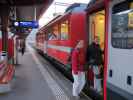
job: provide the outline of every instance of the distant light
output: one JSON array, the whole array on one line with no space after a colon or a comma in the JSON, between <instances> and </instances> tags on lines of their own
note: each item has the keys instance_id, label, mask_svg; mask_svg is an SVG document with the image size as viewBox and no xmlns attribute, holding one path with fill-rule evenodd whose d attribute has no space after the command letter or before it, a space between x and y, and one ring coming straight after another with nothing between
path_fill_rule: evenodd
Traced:
<instances>
[{"instance_id":1,"label":"distant light","mask_svg":"<svg viewBox=\"0 0 133 100\"><path fill-rule=\"evenodd\" d=\"M15 22L14 25L15 26L19 26L19 22Z\"/></svg>"},{"instance_id":2,"label":"distant light","mask_svg":"<svg viewBox=\"0 0 133 100\"><path fill-rule=\"evenodd\" d=\"M102 23L104 22L104 19L103 18L99 18L99 22Z\"/></svg>"},{"instance_id":3,"label":"distant light","mask_svg":"<svg viewBox=\"0 0 133 100\"><path fill-rule=\"evenodd\" d=\"M116 15L120 15L129 13L129 12L133 11L132 9L124 11L123 11L116 14Z\"/></svg>"},{"instance_id":4,"label":"distant light","mask_svg":"<svg viewBox=\"0 0 133 100\"><path fill-rule=\"evenodd\" d=\"M100 23L103 23L104 21L105 20L100 20Z\"/></svg>"},{"instance_id":5,"label":"distant light","mask_svg":"<svg viewBox=\"0 0 133 100\"><path fill-rule=\"evenodd\" d=\"M60 25L65 26L67 25L63 23L63 24Z\"/></svg>"},{"instance_id":6,"label":"distant light","mask_svg":"<svg viewBox=\"0 0 133 100\"><path fill-rule=\"evenodd\" d=\"M27 30L32 31L32 29L30 28Z\"/></svg>"}]
</instances>

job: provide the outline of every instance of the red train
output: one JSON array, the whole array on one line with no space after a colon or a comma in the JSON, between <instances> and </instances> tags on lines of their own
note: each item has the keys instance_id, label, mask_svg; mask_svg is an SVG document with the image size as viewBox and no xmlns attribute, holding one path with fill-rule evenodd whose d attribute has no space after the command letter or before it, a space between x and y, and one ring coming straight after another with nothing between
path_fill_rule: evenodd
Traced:
<instances>
[{"instance_id":1,"label":"red train","mask_svg":"<svg viewBox=\"0 0 133 100\"><path fill-rule=\"evenodd\" d=\"M69 7L63 15L60 15L55 18L46 25L40 29L36 35L36 48L40 51L42 52L49 57L56 60L57 61L62 64L65 65L64 68L67 72L69 70L67 70L69 66L67 65L68 63L68 58L70 54L72 48L75 48L76 43L77 45L77 40L84 40L85 44L84 48L81 50L85 53L81 55L80 54L80 59L84 64L85 62L86 50L88 45L95 37L95 36L99 36L97 34L93 37L88 34L87 29L89 26L87 28L87 15L87 5L83 4L73 4L73 5ZM87 75L87 79L93 83L93 73L90 69L89 74L89 78ZM102 99L102 96L98 94L92 96L92 97L96 98L94 99L98 98ZM102 17L103 22L101 23L104 23L104 18L103 16L100 16L101 14L102 12L104 15L104 11L101 11L99 15L101 19ZM102 47L103 49L104 47L104 43L102 39L100 39L100 43ZM100 28L103 28L102 31L104 30L104 24L99 24ZM87 92L89 89L89 87L86 86L86 87ZM97 21L98 24L99 18L99 17L96 19ZM97 29L94 28L99 28L96 26L91 28ZM93 91L94 93L95 94L97 92ZM101 34L103 34L102 33L98 33ZM101 32L101 30L99 31ZM100 26L101 25L103 26Z\"/></svg>"}]
</instances>

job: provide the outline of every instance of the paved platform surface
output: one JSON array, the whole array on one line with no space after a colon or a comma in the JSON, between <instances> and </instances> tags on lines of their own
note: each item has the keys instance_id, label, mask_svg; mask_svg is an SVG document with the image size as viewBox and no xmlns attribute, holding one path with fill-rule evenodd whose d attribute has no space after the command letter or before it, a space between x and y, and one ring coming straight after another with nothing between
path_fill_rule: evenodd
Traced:
<instances>
[{"instance_id":1,"label":"paved platform surface","mask_svg":"<svg viewBox=\"0 0 133 100\"><path fill-rule=\"evenodd\" d=\"M13 83L12 91L9 93L0 95L0 100L74 100L71 94L72 94L72 85L70 81L68 80L59 72L48 62L41 56L34 51L35 50L30 47L29 46L26 52L23 57L20 53L19 56L19 65L16 66L16 70L15 77ZM87 96L84 96L80 99L83 100L90 100L92 99L85 97Z\"/></svg>"}]
</instances>

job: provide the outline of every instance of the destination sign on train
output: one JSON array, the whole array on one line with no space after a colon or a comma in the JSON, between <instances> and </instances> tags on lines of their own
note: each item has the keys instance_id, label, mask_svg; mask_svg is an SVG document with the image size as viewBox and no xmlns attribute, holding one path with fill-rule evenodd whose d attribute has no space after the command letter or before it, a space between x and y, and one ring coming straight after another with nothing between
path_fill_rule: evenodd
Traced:
<instances>
[{"instance_id":1,"label":"destination sign on train","mask_svg":"<svg viewBox=\"0 0 133 100\"><path fill-rule=\"evenodd\" d=\"M14 24L15 27L19 27L30 28L38 28L39 26L38 22L36 21L15 21Z\"/></svg>"}]
</instances>

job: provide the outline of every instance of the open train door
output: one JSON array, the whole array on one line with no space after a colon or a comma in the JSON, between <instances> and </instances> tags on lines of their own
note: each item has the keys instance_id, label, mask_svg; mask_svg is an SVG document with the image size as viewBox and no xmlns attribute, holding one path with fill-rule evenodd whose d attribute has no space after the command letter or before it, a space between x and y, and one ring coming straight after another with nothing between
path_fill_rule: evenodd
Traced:
<instances>
[{"instance_id":1,"label":"open train door","mask_svg":"<svg viewBox=\"0 0 133 100\"><path fill-rule=\"evenodd\" d=\"M87 23L88 39L88 45L89 45L93 42L95 38L98 38L98 44L100 45L101 49L103 52L103 61L104 59L105 54L104 56L105 44L105 13L104 0L96 0L96 1L91 3L88 5L87 14ZM101 96L103 99L103 86L104 74L103 76L104 70L104 65L98 68L102 69L99 71L101 71L101 75L102 77L100 78L101 80L100 84L102 88L101 92L97 92L95 88L94 87L94 72L92 67L89 67L88 75L88 79L90 87L91 90L95 92L93 93L96 93L97 96Z\"/></svg>"},{"instance_id":2,"label":"open train door","mask_svg":"<svg viewBox=\"0 0 133 100\"><path fill-rule=\"evenodd\" d=\"M104 38L105 30L104 32L105 28L104 25L105 27L105 11L104 10L100 10L100 11L95 12L91 14L89 20L90 20L89 27L90 25L89 30L89 34L90 32L89 37L89 44L90 44L96 39L94 38L98 38L98 43L100 46L103 52L104 50L104 45L105 39ZM104 58L104 53L103 56ZM102 69L103 71L103 68Z\"/></svg>"}]
</instances>

